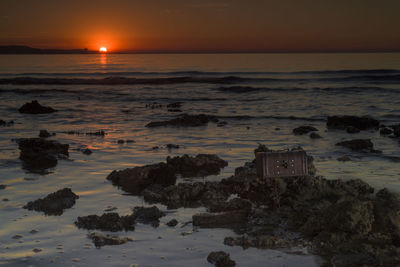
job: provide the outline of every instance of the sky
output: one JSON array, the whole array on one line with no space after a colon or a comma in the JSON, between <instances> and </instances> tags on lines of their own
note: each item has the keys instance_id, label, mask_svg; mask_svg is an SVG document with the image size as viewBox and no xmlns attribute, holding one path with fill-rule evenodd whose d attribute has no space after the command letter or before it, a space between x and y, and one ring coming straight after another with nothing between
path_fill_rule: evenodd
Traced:
<instances>
[{"instance_id":1,"label":"sky","mask_svg":"<svg viewBox=\"0 0 400 267\"><path fill-rule=\"evenodd\" d=\"M86 48L97 51L101 46L107 47L109 51L244 51L253 52L318 52L363 51L400 51L400 0L229 0L101 0L0 0L0 45L27 45L40 48L58 48L65 49Z\"/></svg>"}]
</instances>

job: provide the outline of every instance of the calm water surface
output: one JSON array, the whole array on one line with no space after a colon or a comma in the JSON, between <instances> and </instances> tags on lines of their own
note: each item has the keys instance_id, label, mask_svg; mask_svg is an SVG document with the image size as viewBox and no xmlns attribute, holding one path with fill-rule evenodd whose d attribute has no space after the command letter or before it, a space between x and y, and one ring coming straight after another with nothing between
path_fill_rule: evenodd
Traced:
<instances>
[{"instance_id":1,"label":"calm water surface","mask_svg":"<svg viewBox=\"0 0 400 267\"><path fill-rule=\"evenodd\" d=\"M118 234L131 237L134 241L124 245L96 249L86 237L87 231L77 229L73 224L77 217L92 214L102 214L107 207L115 206L120 214L129 214L134 206L147 205L141 198L127 195L104 179L113 169L121 169L164 161L166 157L185 154L213 153L228 161L229 165L217 176L206 177L207 180L218 180L233 175L234 169L253 159L253 150L259 142L276 149L300 145L315 157L318 174L330 179L345 179L360 178L377 188L387 187L400 193L400 145L398 140L380 136L378 132L364 132L352 135L339 131L326 130L325 121L328 115L370 115L388 125L400 122L400 54L237 54L189 55L6 55L0 56L0 119L16 121L13 126L0 128L0 183L8 186L0 192L0 197L10 199L0 202L0 264L20 266L72 266L128 266L133 263L142 266L208 266L206 257L210 251L226 250L239 266L273 266L318 265L318 259L310 255L302 256L289 254L284 251L233 248L222 245L224 237L236 235L229 230L193 230L191 225L181 228L182 223L190 221L193 214L204 209L171 209L158 228L138 224L135 231ZM17 144L10 139L37 136L41 128L58 134L51 138L70 145L70 160L61 160L49 175L36 175L22 170ZM71 187L80 197L75 206L60 216L46 216L41 213L21 209L25 203L65 187ZM182 112L193 114L203 113L217 116L228 123L224 128L211 123L207 126L191 128L145 128L147 122L174 118L178 113L168 112L165 105L182 101ZM371 137L376 149L383 150L380 156L352 152L334 145L340 140ZM18 109L22 104L35 99L60 111L54 114L38 115L19 114ZM313 140L306 136L294 136L291 129L304 124L317 127L323 139ZM70 130L85 132L103 130L108 134L104 137L75 136L61 133ZM163 224L175 217L181 224L173 230ZM94 153L89 156L83 155L78 149L89 147ZM345 154L354 160L345 163L335 160ZM181 148L170 150L164 148L167 143L179 144ZM154 102L162 104L162 108L150 109L145 106ZM134 139L135 143L117 144L120 139ZM190 82L180 79L174 83L167 79L187 77ZM12 239L17 233L24 237L18 240ZM41 248L42 252L34 253L32 248ZM29 234L32 229L39 230L36 234ZM154 145L162 148L153 151Z\"/></svg>"}]
</instances>

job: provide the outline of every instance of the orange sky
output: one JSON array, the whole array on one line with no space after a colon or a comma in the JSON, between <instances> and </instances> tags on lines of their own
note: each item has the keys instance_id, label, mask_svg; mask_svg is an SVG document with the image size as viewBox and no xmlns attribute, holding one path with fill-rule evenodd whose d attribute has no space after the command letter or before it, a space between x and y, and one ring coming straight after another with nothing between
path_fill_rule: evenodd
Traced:
<instances>
[{"instance_id":1,"label":"orange sky","mask_svg":"<svg viewBox=\"0 0 400 267\"><path fill-rule=\"evenodd\" d=\"M95 51L101 46L106 46L110 51L125 50L147 51L164 50L177 50L181 51L204 50L218 51L231 50L260 51L381 51L400 50L400 0L282 0L278 1L258 0L205 0L201 1L189 0L148 0L144 1L126 0L99 0L95 1L75 0L64 1L60 0L0 0L0 45L28 45L41 48L88 48Z\"/></svg>"}]
</instances>

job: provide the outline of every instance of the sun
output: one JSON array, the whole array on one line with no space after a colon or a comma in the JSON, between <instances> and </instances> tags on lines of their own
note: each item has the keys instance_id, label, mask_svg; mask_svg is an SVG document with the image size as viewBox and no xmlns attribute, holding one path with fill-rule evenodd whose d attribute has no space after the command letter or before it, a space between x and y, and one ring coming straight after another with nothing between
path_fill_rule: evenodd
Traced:
<instances>
[{"instance_id":1,"label":"sun","mask_svg":"<svg viewBox=\"0 0 400 267\"><path fill-rule=\"evenodd\" d=\"M104 47L100 47L99 50L101 52L107 52L107 48L103 46Z\"/></svg>"}]
</instances>

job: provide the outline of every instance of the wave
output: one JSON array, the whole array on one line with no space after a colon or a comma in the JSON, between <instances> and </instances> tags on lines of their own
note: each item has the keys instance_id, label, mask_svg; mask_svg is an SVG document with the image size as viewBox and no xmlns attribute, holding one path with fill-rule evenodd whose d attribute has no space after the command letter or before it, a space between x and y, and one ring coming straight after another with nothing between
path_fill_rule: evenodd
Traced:
<instances>
[{"instance_id":1,"label":"wave","mask_svg":"<svg viewBox=\"0 0 400 267\"><path fill-rule=\"evenodd\" d=\"M70 76L137 76L222 76L260 75L300 75L304 74L309 75L347 75L345 74L354 75L371 75L375 74L379 75L384 74L400 74L400 70L394 69L357 69L355 70L325 70L303 71L281 72L251 72L247 71L219 72L195 71L194 70L184 71L156 72L130 71L122 71L84 72L74 72L52 73L31 72L19 73L0 73L0 76L53 76L57 77Z\"/></svg>"},{"instance_id":2,"label":"wave","mask_svg":"<svg viewBox=\"0 0 400 267\"><path fill-rule=\"evenodd\" d=\"M338 87L327 87L323 88L319 87L306 88L294 87L264 87L242 86L230 86L228 87L220 87L216 88L217 91L233 93L241 94L242 93L247 93L263 91L264 92L284 92L307 91L335 92L340 93L346 93L350 92L355 93L378 92L400 93L400 89L386 88L380 87L360 86Z\"/></svg>"},{"instance_id":3,"label":"wave","mask_svg":"<svg viewBox=\"0 0 400 267\"><path fill-rule=\"evenodd\" d=\"M335 77L327 78L295 78L291 79L277 78L266 78L262 77L258 78L243 77L237 76L209 77L203 77L187 76L179 77L145 78L113 77L109 77L97 79L93 78L42 78L28 77L6 78L0 79L0 84L29 85L161 85L176 84L193 83L216 84L252 83L266 83L277 82L281 83L294 82L298 83L315 82L359 82L390 83L400 83L400 75L363 75L361 76Z\"/></svg>"}]
</instances>

